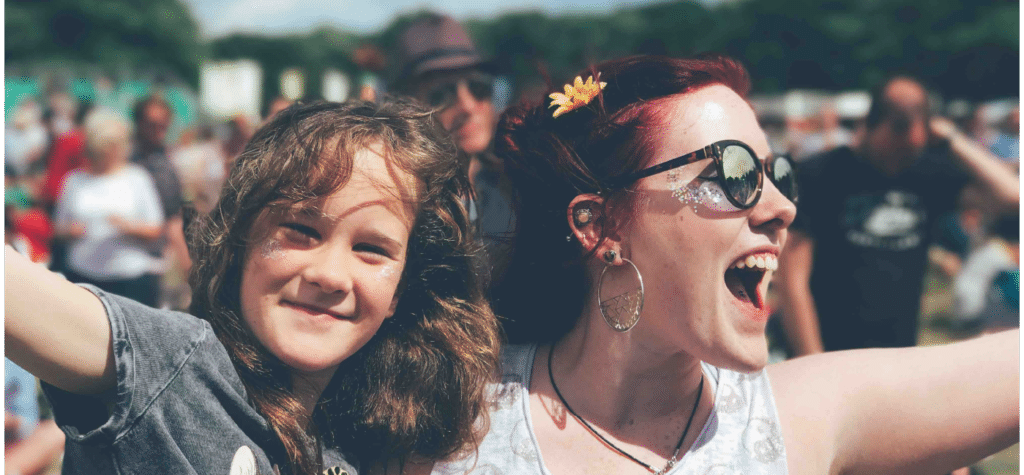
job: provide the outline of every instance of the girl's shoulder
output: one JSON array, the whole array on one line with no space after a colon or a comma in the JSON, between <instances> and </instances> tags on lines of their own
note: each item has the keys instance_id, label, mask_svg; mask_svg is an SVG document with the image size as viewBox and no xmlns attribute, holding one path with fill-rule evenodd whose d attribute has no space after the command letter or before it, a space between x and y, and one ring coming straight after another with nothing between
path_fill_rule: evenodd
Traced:
<instances>
[{"instance_id":1,"label":"girl's shoulder","mask_svg":"<svg viewBox=\"0 0 1024 475\"><path fill-rule=\"evenodd\" d=\"M171 342L182 339L201 339L212 335L212 330L208 322L185 312L154 308L125 297L110 293L91 285L80 285L95 294L103 304L111 323L115 338L119 336L117 332L122 329L131 333L125 336L132 339L143 338L153 338L158 341Z\"/></svg>"}]
</instances>

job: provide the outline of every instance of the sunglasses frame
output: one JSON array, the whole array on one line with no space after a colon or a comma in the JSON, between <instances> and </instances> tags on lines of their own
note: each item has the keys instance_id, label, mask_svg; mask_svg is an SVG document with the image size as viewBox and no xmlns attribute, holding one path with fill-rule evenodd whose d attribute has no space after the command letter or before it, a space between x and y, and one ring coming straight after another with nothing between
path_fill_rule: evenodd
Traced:
<instances>
[{"instance_id":1,"label":"sunglasses frame","mask_svg":"<svg viewBox=\"0 0 1024 475\"><path fill-rule=\"evenodd\" d=\"M446 108L455 103L458 96L458 88L464 82L468 91L477 101L491 100L494 95L494 76L480 73L476 73L456 78L453 80L441 82L426 90L423 94L424 102L432 107L439 108ZM478 97L473 88L474 83L487 86L489 93L484 97ZM433 104L429 96L441 90L447 97L447 99L438 104Z\"/></svg>"},{"instance_id":2,"label":"sunglasses frame","mask_svg":"<svg viewBox=\"0 0 1024 475\"><path fill-rule=\"evenodd\" d=\"M762 162L757 155L749 145L737 140L720 140L693 152L618 178L611 181L613 188L623 188L640 179L647 177L705 159L712 158L717 170L717 176L712 179L718 182L722 188L728 201L739 209L748 209L756 205L759 201L762 193L765 175L778 186L773 177L775 161L781 158L787 160L792 169L794 165L792 160L782 155L772 155ZM753 200L748 204L739 203L734 197L725 183L725 177L723 153L728 146L738 146L744 148L757 163L759 171L756 191ZM786 197L796 203L796 194L792 197Z\"/></svg>"}]
</instances>

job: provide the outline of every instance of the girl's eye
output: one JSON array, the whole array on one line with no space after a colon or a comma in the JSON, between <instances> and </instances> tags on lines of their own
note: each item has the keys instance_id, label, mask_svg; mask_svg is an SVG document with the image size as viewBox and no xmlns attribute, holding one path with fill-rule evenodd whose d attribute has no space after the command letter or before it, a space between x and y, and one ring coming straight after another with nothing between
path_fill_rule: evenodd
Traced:
<instances>
[{"instance_id":1,"label":"girl's eye","mask_svg":"<svg viewBox=\"0 0 1024 475\"><path fill-rule=\"evenodd\" d=\"M360 243L353 247L356 252L366 252L390 258L391 256L388 251L381 247L370 244Z\"/></svg>"},{"instance_id":2,"label":"girl's eye","mask_svg":"<svg viewBox=\"0 0 1024 475\"><path fill-rule=\"evenodd\" d=\"M318 231L311 227L302 224L290 222L286 222L279 225L286 230L285 235L288 239L294 241L294 242L305 243L312 240L319 240L321 237Z\"/></svg>"}]
</instances>

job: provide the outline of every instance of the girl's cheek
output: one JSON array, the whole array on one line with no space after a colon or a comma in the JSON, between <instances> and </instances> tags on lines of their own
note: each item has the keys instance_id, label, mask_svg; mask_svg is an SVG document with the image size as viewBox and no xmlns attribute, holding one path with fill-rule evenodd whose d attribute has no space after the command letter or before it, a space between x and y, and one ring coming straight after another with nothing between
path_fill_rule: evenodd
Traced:
<instances>
[{"instance_id":1,"label":"girl's cheek","mask_svg":"<svg viewBox=\"0 0 1024 475\"><path fill-rule=\"evenodd\" d=\"M284 252L280 241L275 238L268 238L259 246L259 255L266 260L278 260L284 257Z\"/></svg>"},{"instance_id":2,"label":"girl's cheek","mask_svg":"<svg viewBox=\"0 0 1024 475\"><path fill-rule=\"evenodd\" d=\"M389 284L397 286L401 267L401 263L393 262L382 266L373 276L374 281L380 284Z\"/></svg>"}]
</instances>

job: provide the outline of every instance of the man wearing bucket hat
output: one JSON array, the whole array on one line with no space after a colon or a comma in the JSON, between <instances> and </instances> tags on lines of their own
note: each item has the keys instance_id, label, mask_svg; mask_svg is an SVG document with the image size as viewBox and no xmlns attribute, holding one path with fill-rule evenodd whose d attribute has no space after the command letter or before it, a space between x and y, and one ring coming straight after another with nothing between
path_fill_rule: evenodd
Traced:
<instances>
[{"instance_id":1,"label":"man wearing bucket hat","mask_svg":"<svg viewBox=\"0 0 1024 475\"><path fill-rule=\"evenodd\" d=\"M469 201L470 215L488 248L493 268L492 275L496 280L504 266L499 257L507 254L501 250L514 228L514 219L511 208L511 189L503 172L500 160L490 151L498 115L492 100L494 89L494 65L481 56L464 28L451 17L435 14L426 14L409 25L400 36L396 53L400 70L390 89L396 93L414 97L438 111L437 116L445 128L451 132L458 146L476 195Z\"/></svg>"}]
</instances>

